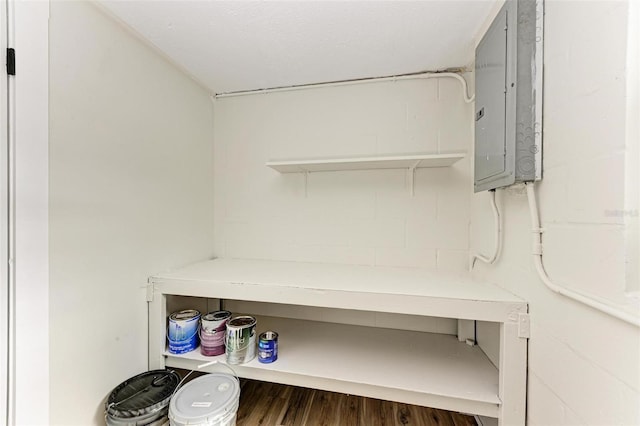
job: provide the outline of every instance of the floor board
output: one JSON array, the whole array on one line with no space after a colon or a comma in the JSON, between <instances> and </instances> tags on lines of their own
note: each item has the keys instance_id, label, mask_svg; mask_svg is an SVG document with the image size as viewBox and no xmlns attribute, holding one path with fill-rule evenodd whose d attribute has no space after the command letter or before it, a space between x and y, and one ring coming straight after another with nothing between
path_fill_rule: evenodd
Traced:
<instances>
[{"instance_id":1,"label":"floor board","mask_svg":"<svg viewBox=\"0 0 640 426\"><path fill-rule=\"evenodd\" d=\"M242 380L241 398L237 421L237 426L477 426L473 417L446 411L337 393L250 380Z\"/></svg>"}]
</instances>

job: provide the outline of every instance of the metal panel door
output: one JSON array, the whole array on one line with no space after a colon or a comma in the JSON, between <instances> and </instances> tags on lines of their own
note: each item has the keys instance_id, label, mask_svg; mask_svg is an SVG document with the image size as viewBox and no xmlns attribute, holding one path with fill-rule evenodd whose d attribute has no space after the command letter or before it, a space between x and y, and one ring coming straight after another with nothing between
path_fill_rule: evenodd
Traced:
<instances>
[{"instance_id":1,"label":"metal panel door","mask_svg":"<svg viewBox=\"0 0 640 426\"><path fill-rule=\"evenodd\" d=\"M475 180L480 181L501 174L505 172L506 144L505 124L506 110L506 83L507 73L506 69L507 45L507 15L504 9L496 18L476 50L476 83L475 146Z\"/></svg>"}]
</instances>

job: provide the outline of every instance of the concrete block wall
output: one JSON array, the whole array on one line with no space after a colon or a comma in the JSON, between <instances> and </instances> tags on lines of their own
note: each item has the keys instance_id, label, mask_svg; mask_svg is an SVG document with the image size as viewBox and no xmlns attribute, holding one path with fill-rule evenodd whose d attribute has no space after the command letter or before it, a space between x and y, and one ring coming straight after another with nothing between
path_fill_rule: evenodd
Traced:
<instances>
[{"instance_id":1,"label":"concrete block wall","mask_svg":"<svg viewBox=\"0 0 640 426\"><path fill-rule=\"evenodd\" d=\"M468 254L471 178L469 156L449 168L417 170L415 176L415 195L411 197L407 172L402 170L326 172L308 174L306 187L304 174L281 174L264 166L265 162L272 159L315 158L413 153L471 152L472 132L472 107L464 103L461 84L453 78L372 83L217 99L215 106L215 176L214 180L215 232L215 251L217 256L230 257L413 267L461 271L466 269Z\"/></svg>"},{"instance_id":2,"label":"concrete block wall","mask_svg":"<svg viewBox=\"0 0 640 426\"><path fill-rule=\"evenodd\" d=\"M638 141L626 139L627 100L630 83L639 76L628 71L629 2L575 2L547 1L545 21L544 177L538 188L539 209L545 231L543 235L545 267L554 282L592 295L629 310L638 309L637 301L627 291L631 286L625 279L627 264L636 260L626 258L625 230L628 225L625 213L625 187L635 184L625 180L625 164ZM529 302L532 326L529 346L528 425L631 425L640 423L640 329L550 292L537 277L531 258L531 234L526 195L516 190L498 191L498 198L504 222L504 247L502 259L494 266L477 265L476 276L511 290ZM487 251L492 244L490 207L486 193L473 196L471 247ZM495 334L486 324L479 328L481 345L495 345Z\"/></svg>"}]
</instances>

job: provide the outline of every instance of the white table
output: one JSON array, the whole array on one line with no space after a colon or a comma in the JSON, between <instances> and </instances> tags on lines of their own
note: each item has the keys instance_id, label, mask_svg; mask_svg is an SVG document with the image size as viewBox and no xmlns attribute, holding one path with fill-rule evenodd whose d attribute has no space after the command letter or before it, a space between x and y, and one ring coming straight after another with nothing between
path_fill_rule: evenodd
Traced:
<instances>
[{"instance_id":1,"label":"white table","mask_svg":"<svg viewBox=\"0 0 640 426\"><path fill-rule=\"evenodd\" d=\"M167 295L187 296L357 310L496 322L500 324L500 361L497 369L480 348L460 342L457 336L276 317L258 317L258 330L274 329L280 334L280 353L278 361L272 364L261 364L256 360L233 368L240 377L366 396L497 418L500 425L525 425L528 318L526 303L503 289L462 276L440 274L418 269L232 259L216 259L152 277L149 281L149 361L151 369L168 367L192 369L213 359L224 364L224 357L203 357L198 350L182 355L169 354L166 350ZM211 365L202 371L226 371L221 365Z\"/></svg>"}]
</instances>

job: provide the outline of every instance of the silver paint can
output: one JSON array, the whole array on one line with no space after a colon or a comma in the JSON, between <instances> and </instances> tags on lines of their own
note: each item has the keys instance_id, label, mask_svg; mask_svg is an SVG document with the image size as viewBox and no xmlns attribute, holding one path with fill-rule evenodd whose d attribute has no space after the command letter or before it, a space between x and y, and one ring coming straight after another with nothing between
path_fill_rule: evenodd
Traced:
<instances>
[{"instance_id":1,"label":"silver paint can","mask_svg":"<svg viewBox=\"0 0 640 426\"><path fill-rule=\"evenodd\" d=\"M227 362L230 364L240 364L250 362L256 355L256 326L257 322L255 317L250 316L240 316L231 319L226 326L225 342Z\"/></svg>"}]
</instances>

